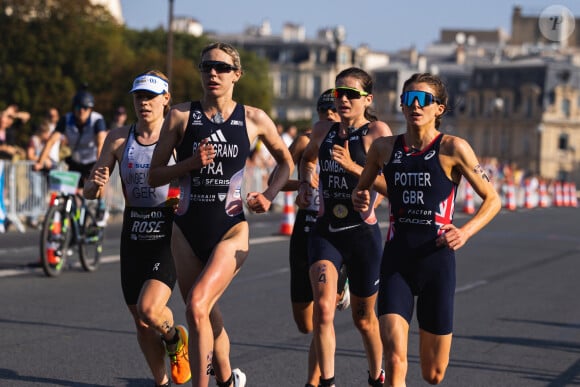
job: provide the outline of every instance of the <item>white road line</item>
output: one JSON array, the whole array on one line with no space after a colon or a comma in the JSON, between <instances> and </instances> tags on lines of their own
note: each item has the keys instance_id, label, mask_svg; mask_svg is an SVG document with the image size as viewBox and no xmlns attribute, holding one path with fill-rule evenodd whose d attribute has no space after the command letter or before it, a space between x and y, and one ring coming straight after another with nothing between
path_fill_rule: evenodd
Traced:
<instances>
[{"instance_id":1,"label":"white road line","mask_svg":"<svg viewBox=\"0 0 580 387\"><path fill-rule=\"evenodd\" d=\"M460 287L456 287L455 293L457 294L482 286L486 285L488 282L487 280L481 280L470 283L469 283Z\"/></svg>"}]
</instances>

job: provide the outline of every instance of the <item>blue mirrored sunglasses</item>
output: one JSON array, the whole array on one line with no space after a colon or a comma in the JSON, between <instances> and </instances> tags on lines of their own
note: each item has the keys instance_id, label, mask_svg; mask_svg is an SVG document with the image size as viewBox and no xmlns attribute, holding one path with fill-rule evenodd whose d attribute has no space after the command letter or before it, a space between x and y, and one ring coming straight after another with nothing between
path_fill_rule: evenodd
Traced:
<instances>
[{"instance_id":1,"label":"blue mirrored sunglasses","mask_svg":"<svg viewBox=\"0 0 580 387\"><path fill-rule=\"evenodd\" d=\"M435 102L440 103L442 102L432 94L427 92L421 91L417 91L414 90L410 91L405 91L401 96L401 104L411 107L416 99L420 107L424 107L429 105Z\"/></svg>"}]
</instances>

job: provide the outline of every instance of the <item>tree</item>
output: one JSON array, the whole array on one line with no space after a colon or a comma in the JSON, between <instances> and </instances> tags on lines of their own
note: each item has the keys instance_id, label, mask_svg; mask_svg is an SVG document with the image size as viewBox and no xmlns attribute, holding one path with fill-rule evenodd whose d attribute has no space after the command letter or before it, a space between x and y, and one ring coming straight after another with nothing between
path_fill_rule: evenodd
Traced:
<instances>
[{"instance_id":1,"label":"tree","mask_svg":"<svg viewBox=\"0 0 580 387\"><path fill-rule=\"evenodd\" d=\"M92 5L88 0L0 0L0 35L2 42L0 53L0 109L11 103L15 103L32 114L32 123L27 132L21 132L20 144L25 145L34 125L39 123L48 107L56 106L62 113L70 110L72 98L81 84L87 83L96 101L96 110L104 114L106 119L111 119L116 106L123 105L131 110L132 100L129 93L134 76L151 69L158 69L166 73L166 56L167 34L163 29L136 31L117 24L104 7ZM171 88L173 103L200 98L202 93L197 66L201 50L209 42L203 37L198 38L187 34L174 33L174 43L173 78ZM272 94L266 61L257 57L253 54L241 51L244 74L235 92L237 100L270 111Z\"/></svg>"}]
</instances>

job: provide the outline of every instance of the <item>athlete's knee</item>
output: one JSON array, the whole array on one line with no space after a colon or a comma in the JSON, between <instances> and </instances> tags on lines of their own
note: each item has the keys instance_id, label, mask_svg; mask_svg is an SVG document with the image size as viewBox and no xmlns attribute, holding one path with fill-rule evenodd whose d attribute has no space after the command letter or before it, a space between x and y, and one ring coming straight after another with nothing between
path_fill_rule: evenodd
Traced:
<instances>
[{"instance_id":1,"label":"athlete's knee","mask_svg":"<svg viewBox=\"0 0 580 387\"><path fill-rule=\"evenodd\" d=\"M366 315L362 314L357 314L356 311L353 311L355 327L363 334L367 334L377 330L378 333L378 320L372 315Z\"/></svg>"},{"instance_id":2,"label":"athlete's knee","mask_svg":"<svg viewBox=\"0 0 580 387\"><path fill-rule=\"evenodd\" d=\"M392 352L387 352L386 350L385 355L385 364L387 371L387 375L405 374L407 369L408 364L406 356L401 356L396 353Z\"/></svg>"},{"instance_id":3,"label":"athlete's knee","mask_svg":"<svg viewBox=\"0 0 580 387\"><path fill-rule=\"evenodd\" d=\"M326 297L325 299L315 300L315 307L314 312L318 321L322 324L328 323L332 323L334 319L335 311L336 307L335 302L333 298Z\"/></svg>"},{"instance_id":4,"label":"athlete's knee","mask_svg":"<svg viewBox=\"0 0 580 387\"><path fill-rule=\"evenodd\" d=\"M296 319L295 322L299 332L303 334L307 334L311 333L313 329L311 320L310 322L309 322L302 320Z\"/></svg>"},{"instance_id":5,"label":"athlete's knee","mask_svg":"<svg viewBox=\"0 0 580 387\"><path fill-rule=\"evenodd\" d=\"M137 311L140 319L146 324L150 326L155 324L156 319L157 321L157 317L160 312L158 309L150 305L137 304Z\"/></svg>"},{"instance_id":6,"label":"athlete's knee","mask_svg":"<svg viewBox=\"0 0 580 387\"><path fill-rule=\"evenodd\" d=\"M195 298L190 298L189 302L186 305L186 309L185 313L189 326L196 327L200 326L203 322L209 321L209 312L207 304Z\"/></svg>"},{"instance_id":7,"label":"athlete's knee","mask_svg":"<svg viewBox=\"0 0 580 387\"><path fill-rule=\"evenodd\" d=\"M425 381L431 385L435 385L439 384L443 381L445 374L446 369L444 367L434 366L432 367L422 367L422 376Z\"/></svg>"}]
</instances>

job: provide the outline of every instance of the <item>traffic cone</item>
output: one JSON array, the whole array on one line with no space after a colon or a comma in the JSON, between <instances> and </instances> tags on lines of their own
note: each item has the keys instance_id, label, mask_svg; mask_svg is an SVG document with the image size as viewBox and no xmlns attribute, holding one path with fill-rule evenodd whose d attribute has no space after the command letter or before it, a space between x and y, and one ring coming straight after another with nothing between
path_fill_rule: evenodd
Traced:
<instances>
[{"instance_id":1,"label":"traffic cone","mask_svg":"<svg viewBox=\"0 0 580 387\"><path fill-rule=\"evenodd\" d=\"M279 234L284 235L292 235L293 227L295 220L294 205L292 192L288 191L284 193L284 201L283 216L281 226L280 224Z\"/></svg>"},{"instance_id":2,"label":"traffic cone","mask_svg":"<svg viewBox=\"0 0 580 387\"><path fill-rule=\"evenodd\" d=\"M570 206L573 207L577 207L578 205L577 192L576 188L576 184L572 182L571 184L570 182Z\"/></svg>"},{"instance_id":3,"label":"traffic cone","mask_svg":"<svg viewBox=\"0 0 580 387\"><path fill-rule=\"evenodd\" d=\"M509 181L507 184L506 189L506 200L505 207L509 210L513 211L516 210L516 202L515 191L515 187L513 182Z\"/></svg>"},{"instance_id":4,"label":"traffic cone","mask_svg":"<svg viewBox=\"0 0 580 387\"><path fill-rule=\"evenodd\" d=\"M563 199L562 184L559 180L554 183L554 188L555 206L559 207L563 206Z\"/></svg>"},{"instance_id":5,"label":"traffic cone","mask_svg":"<svg viewBox=\"0 0 580 387\"><path fill-rule=\"evenodd\" d=\"M463 212L467 214L472 214L475 212L474 203L473 188L470 184L470 183L466 181L465 188L465 194Z\"/></svg>"},{"instance_id":6,"label":"traffic cone","mask_svg":"<svg viewBox=\"0 0 580 387\"><path fill-rule=\"evenodd\" d=\"M563 200L563 206L565 207L569 207L570 205L570 183L566 182L563 182L562 184Z\"/></svg>"},{"instance_id":7,"label":"traffic cone","mask_svg":"<svg viewBox=\"0 0 580 387\"><path fill-rule=\"evenodd\" d=\"M547 188L545 180L541 179L539 183L539 205L541 208L545 208L549 207L549 200Z\"/></svg>"},{"instance_id":8,"label":"traffic cone","mask_svg":"<svg viewBox=\"0 0 580 387\"><path fill-rule=\"evenodd\" d=\"M533 194L532 189L532 185L530 179L525 179L524 194L524 207L528 209L535 207L535 204L532 199Z\"/></svg>"}]
</instances>

